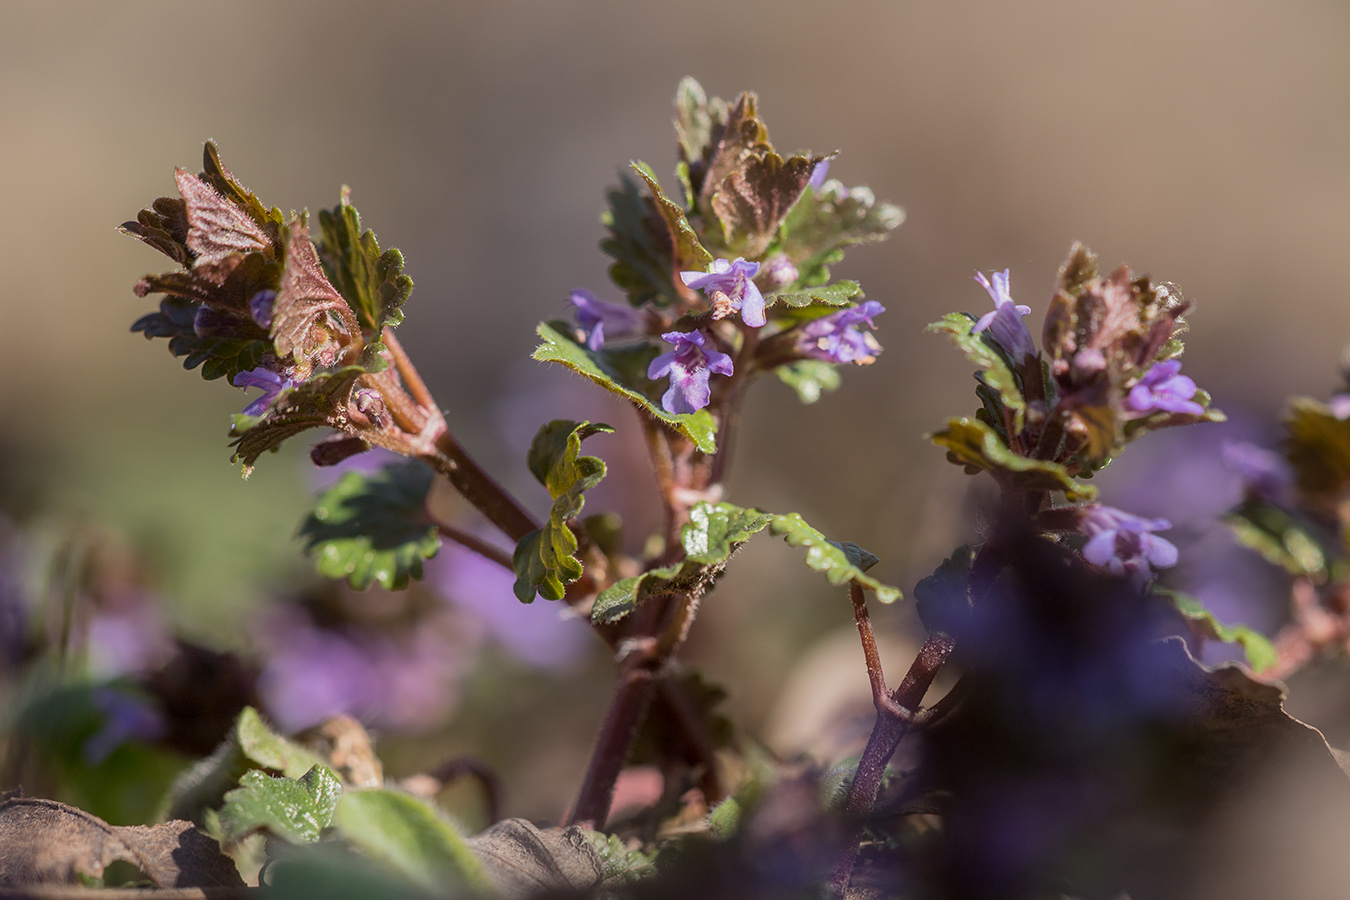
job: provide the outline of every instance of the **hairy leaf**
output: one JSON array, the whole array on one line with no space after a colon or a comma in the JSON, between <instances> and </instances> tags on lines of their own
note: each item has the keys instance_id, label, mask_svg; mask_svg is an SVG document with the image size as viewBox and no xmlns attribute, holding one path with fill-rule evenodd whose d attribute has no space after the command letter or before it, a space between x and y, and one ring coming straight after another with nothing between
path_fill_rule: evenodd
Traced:
<instances>
[{"instance_id":1,"label":"hairy leaf","mask_svg":"<svg viewBox=\"0 0 1350 900\"><path fill-rule=\"evenodd\" d=\"M683 288L672 281L673 248L669 229L651 197L644 193L638 183L625 175L620 175L620 185L607 194L609 209L602 215L602 222L611 235L600 244L602 250L615 261L608 271L614 284L627 292L630 303L635 307L651 302L663 307L680 300Z\"/></svg>"},{"instance_id":2,"label":"hairy leaf","mask_svg":"<svg viewBox=\"0 0 1350 900\"><path fill-rule=\"evenodd\" d=\"M250 474L257 460L265 451L274 450L290 437L316 427L340 427L344 423L347 400L358 377L376 369L372 366L359 364L312 376L302 384L281 391L261 417L236 414L231 432L235 437L232 461L242 463L244 477Z\"/></svg>"},{"instance_id":3,"label":"hairy leaf","mask_svg":"<svg viewBox=\"0 0 1350 900\"><path fill-rule=\"evenodd\" d=\"M778 292L766 295L765 302L766 308L778 305L796 309L817 305L832 307L849 306L855 298L861 298L863 292L856 281L842 280L832 284L799 290ZM825 313L833 311L825 309Z\"/></svg>"},{"instance_id":4,"label":"hairy leaf","mask_svg":"<svg viewBox=\"0 0 1350 900\"><path fill-rule=\"evenodd\" d=\"M267 209L253 193L240 184L221 160L217 148L213 142L207 141L204 146L202 179L254 220L271 239L275 240L284 222L284 216L278 208Z\"/></svg>"},{"instance_id":5,"label":"hairy leaf","mask_svg":"<svg viewBox=\"0 0 1350 900\"><path fill-rule=\"evenodd\" d=\"M210 755L183 773L173 786L169 813L171 817L198 819L202 810L219 806L226 792L236 786L243 775L251 769L258 769L297 779L315 766L324 764L324 760L311 751L281 736L269 728L255 709L247 706L239 715L225 741Z\"/></svg>"},{"instance_id":6,"label":"hairy leaf","mask_svg":"<svg viewBox=\"0 0 1350 900\"><path fill-rule=\"evenodd\" d=\"M727 120L727 104L719 98L708 98L700 84L691 77L686 77L679 85L675 100L677 115L675 126L679 143L681 164L686 173L688 194L686 198L692 205L702 187L710 161L720 139Z\"/></svg>"},{"instance_id":7,"label":"hairy leaf","mask_svg":"<svg viewBox=\"0 0 1350 900\"><path fill-rule=\"evenodd\" d=\"M240 781L240 787L226 794L220 816L225 840L232 843L255 831L264 830L291 843L315 842L329 825L342 793L342 784L327 766L316 765L298 779L270 776L258 770L247 771Z\"/></svg>"},{"instance_id":8,"label":"hairy leaf","mask_svg":"<svg viewBox=\"0 0 1350 900\"><path fill-rule=\"evenodd\" d=\"M1204 605L1200 599L1193 596L1155 586L1152 592L1168 601L1202 636L1225 643L1236 643L1240 645L1252 670L1259 673L1278 662L1278 652L1270 641L1262 634L1249 627L1241 625L1228 626L1221 623Z\"/></svg>"},{"instance_id":9,"label":"hairy leaf","mask_svg":"<svg viewBox=\"0 0 1350 900\"><path fill-rule=\"evenodd\" d=\"M779 225L802 195L817 165L828 157L822 156L793 156L785 159L771 149L748 153L740 165L729 172L710 198L711 206L725 232L727 247L736 252L752 258L762 255L776 235Z\"/></svg>"},{"instance_id":10,"label":"hairy leaf","mask_svg":"<svg viewBox=\"0 0 1350 900\"><path fill-rule=\"evenodd\" d=\"M773 152L767 129L757 114L757 97L749 92L741 94L727 112L725 125L720 129L716 145L709 156L707 172L699 190L696 207L708 222L716 221L712 200L731 174L741 168L749 157Z\"/></svg>"},{"instance_id":11,"label":"hairy leaf","mask_svg":"<svg viewBox=\"0 0 1350 900\"><path fill-rule=\"evenodd\" d=\"M774 372L780 380L795 390L801 402L810 404L816 402L824 391L834 391L841 385L842 379L835 365L821 360L801 360L774 368Z\"/></svg>"},{"instance_id":12,"label":"hairy leaf","mask_svg":"<svg viewBox=\"0 0 1350 900\"><path fill-rule=\"evenodd\" d=\"M458 888L467 888L486 896L493 895L492 883L483 866L460 831L429 804L409 794L389 789L378 788L343 792L332 821L341 837L368 857L400 874L420 886L444 896Z\"/></svg>"},{"instance_id":13,"label":"hairy leaf","mask_svg":"<svg viewBox=\"0 0 1350 900\"><path fill-rule=\"evenodd\" d=\"M272 315L271 334L278 357L293 356L299 377L306 378L313 368L329 368L347 360L346 348L362 344L358 325L351 308L326 278L317 250L309 238L307 228L302 220L297 220L290 225L285 254L285 268L278 286Z\"/></svg>"},{"instance_id":14,"label":"hairy leaf","mask_svg":"<svg viewBox=\"0 0 1350 900\"><path fill-rule=\"evenodd\" d=\"M663 593L680 593L698 599L722 572L728 559L742 543L766 528L786 539L790 545L807 548L807 565L825 574L833 585L853 581L873 591L882 602L892 602L900 596L900 591L865 574L863 570L876 561L875 557L853 544L831 542L794 513L777 515L724 503L700 503L690 511L690 520L682 529L681 540L687 557L681 562L618 581L597 596L592 612L593 622L609 622L622 618L651 595Z\"/></svg>"},{"instance_id":15,"label":"hairy leaf","mask_svg":"<svg viewBox=\"0 0 1350 900\"><path fill-rule=\"evenodd\" d=\"M179 167L175 172L176 183L185 205L188 228L186 243L193 256L192 267L194 271L218 283L222 282L239 260L250 253L259 252L270 255L275 253L272 237L246 212L204 180Z\"/></svg>"},{"instance_id":16,"label":"hairy leaf","mask_svg":"<svg viewBox=\"0 0 1350 900\"><path fill-rule=\"evenodd\" d=\"M652 401L640 390L625 383L622 375L608 362L603 354L593 353L551 323L541 323L536 331L544 341L534 352L533 359L559 363L588 378L606 389L623 397L648 414L673 428L693 441L701 452L710 454L716 452L715 425L711 416L705 409L691 414L671 414ZM647 381L643 389L655 384Z\"/></svg>"},{"instance_id":17,"label":"hairy leaf","mask_svg":"<svg viewBox=\"0 0 1350 900\"><path fill-rule=\"evenodd\" d=\"M568 522L579 514L584 506L584 492L595 486L605 476L605 462L595 457L579 456L582 439L597 433L612 433L613 429L606 425L555 419L539 429L528 454L528 464L532 473L548 490L553 501L548 522L540 529L523 536L513 556L513 567L517 576L513 591L522 602L532 602L536 593L548 600L561 600L565 592L565 585L581 577L584 568L574 555L579 544Z\"/></svg>"},{"instance_id":18,"label":"hairy leaf","mask_svg":"<svg viewBox=\"0 0 1350 900\"><path fill-rule=\"evenodd\" d=\"M319 573L329 578L345 578L352 587L363 590L374 582L389 590L405 589L410 579L421 579L424 559L434 557L440 546L439 530L426 513L426 499L434 477L431 468L418 461L397 462L373 473L349 472L316 499L314 508L299 530L307 553L314 556Z\"/></svg>"},{"instance_id":19,"label":"hairy leaf","mask_svg":"<svg viewBox=\"0 0 1350 900\"><path fill-rule=\"evenodd\" d=\"M1014 453L987 423L972 418L952 418L947 421L947 428L929 435L930 440L948 450L948 460L972 469L990 471L999 482L1024 490L1064 491L1068 499L1075 501L1093 499L1097 492L1095 487L1077 482L1061 464L1027 458Z\"/></svg>"},{"instance_id":20,"label":"hairy leaf","mask_svg":"<svg viewBox=\"0 0 1350 900\"><path fill-rule=\"evenodd\" d=\"M687 220L684 208L667 197L650 168L643 162L633 162L632 167L643 179L652 195L658 211L668 230L670 245L673 249L670 262L670 277L673 285L681 271L705 271L714 257L701 245L696 233Z\"/></svg>"},{"instance_id":21,"label":"hairy leaf","mask_svg":"<svg viewBox=\"0 0 1350 900\"><path fill-rule=\"evenodd\" d=\"M640 849L629 849L626 843L616 835L592 831L584 831L586 839L599 858L605 883L611 886L626 885L656 875L656 852Z\"/></svg>"},{"instance_id":22,"label":"hairy leaf","mask_svg":"<svg viewBox=\"0 0 1350 900\"><path fill-rule=\"evenodd\" d=\"M468 841L500 897L587 896L603 879L622 875L626 869L624 859L611 857L607 866L592 838L595 832L587 832L575 826L541 828L524 819L504 819ZM609 875L609 868L615 869L614 876Z\"/></svg>"},{"instance_id":23,"label":"hairy leaf","mask_svg":"<svg viewBox=\"0 0 1350 900\"><path fill-rule=\"evenodd\" d=\"M384 326L396 327L403 321L402 306L413 290L412 279L402 272L404 262L400 251L391 248L382 253L375 235L371 230L362 231L359 213L349 204L345 190L339 205L332 210L320 210L319 217L323 240L318 249L331 282L355 312L367 333L377 340Z\"/></svg>"},{"instance_id":24,"label":"hairy leaf","mask_svg":"<svg viewBox=\"0 0 1350 900\"><path fill-rule=\"evenodd\" d=\"M829 267L842 258L844 248L853 244L883 240L905 220L901 208L888 203L878 203L873 192L864 187L845 189L838 181L827 181L820 189L806 191L784 220L781 249L797 267L801 284L822 284L829 280Z\"/></svg>"}]
</instances>

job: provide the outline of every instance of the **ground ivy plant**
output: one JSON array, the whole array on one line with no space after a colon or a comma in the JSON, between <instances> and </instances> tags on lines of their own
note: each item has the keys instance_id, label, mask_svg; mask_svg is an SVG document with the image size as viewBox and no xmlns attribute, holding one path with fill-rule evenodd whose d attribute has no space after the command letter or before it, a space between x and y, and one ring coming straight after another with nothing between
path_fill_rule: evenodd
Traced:
<instances>
[{"instance_id":1,"label":"ground ivy plant","mask_svg":"<svg viewBox=\"0 0 1350 900\"><path fill-rule=\"evenodd\" d=\"M1224 451L1246 480L1246 497L1227 519L1242 541L1291 573L1294 619L1273 644L1253 629L1222 623L1195 598L1158 582L1180 559L1167 521L1101 503L1092 477L1150 432L1224 420L1182 366L1189 302L1178 288L1120 266L1105 270L1087 247L1075 243L1056 275L1038 342L1007 270L975 273L962 311L932 323L974 367L974 406L928 435L952 463L993 483L978 500L979 541L959 547L910 593L927 636L901 679L887 678L868 603L900 601L903 592L870 574L879 556L788 511L764 511L724 482L742 404L753 380L775 377L812 404L883 352L876 332L887 307L833 272L851 246L885 240L904 218L899 208L829 177L834 154L776 149L752 93L723 102L686 78L675 97L678 164L669 178L638 161L608 193L604 240L611 286L570 293L571 318L541 322L534 359L559 364L627 402L632 416L609 424L560 418L542 422L522 464L548 492L548 508L524 505L463 444L395 333L416 323L412 281L397 250L383 249L346 197L314 217L264 205L206 144L202 171L175 170L176 196L158 199L121 229L170 259L173 271L144 277L133 290L159 303L132 326L209 379L252 391L230 426L232 456L246 475L283 442L306 433L319 468L380 448L405 458L375 471L350 470L320 494L299 533L320 574L356 588L406 589L448 541L509 573L515 584L496 603L566 603L614 655L615 686L570 810L557 824L504 819L469 837L414 779L392 783L358 722L336 719L306 737L279 734L251 705L239 712L220 746L177 778L166 807L177 831L128 836L74 807L7 794L0 802L0 845L28 848L67 832L83 856L43 869L34 849L3 854L0 884L61 881L63 871L97 883L119 861L148 886L242 888L241 874L283 896L912 897L1179 896L1199 852L1187 829L1221 805L1259 758L1292 753L1334 794L1350 790L1321 734L1283 713L1281 689L1253 672L1287 674L1350 640L1345 564L1350 463L1350 393L1292 403L1283 455L1241 444ZM844 760L783 760L737 736L715 707L722 694L679 660L700 608L744 543L763 533L783 538L852 608L875 710L866 744ZM622 428L640 432L649 454L663 524L639 556L625 552L611 516L588 507L587 495L608 473L587 439ZM634 820L610 822L617 784L636 757L656 761L665 798ZM438 517L427 500L440 478L496 529L490 537ZM150 860L162 840L197 840L177 869ZM1209 668L1196 661L1207 643L1231 643L1244 661ZM923 705L941 672L955 676L945 696Z\"/></svg>"}]
</instances>

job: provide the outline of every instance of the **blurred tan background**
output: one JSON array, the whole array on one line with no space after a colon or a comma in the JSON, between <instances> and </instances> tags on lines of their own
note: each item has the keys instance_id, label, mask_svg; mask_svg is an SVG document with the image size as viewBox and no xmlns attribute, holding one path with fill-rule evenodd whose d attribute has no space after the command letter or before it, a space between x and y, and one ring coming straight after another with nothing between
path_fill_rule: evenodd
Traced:
<instances>
[{"instance_id":1,"label":"blurred tan background","mask_svg":"<svg viewBox=\"0 0 1350 900\"><path fill-rule=\"evenodd\" d=\"M256 585L302 576L293 532L308 493L300 447L265 461L247 484L228 462L227 417L246 401L224 382L207 383L127 328L155 303L132 296L131 284L165 260L113 229L172 186L173 165L197 169L208 137L243 184L282 209L332 206L343 183L384 246L400 247L416 285L400 334L465 443L534 500L520 445L548 417L606 416L621 432L587 446L611 462L611 480L587 508L629 507L645 476L626 416L565 374L529 361L537 320L564 314L567 291L583 286L616 300L599 247L604 192L629 159L644 159L666 180L675 160L671 97L686 73L720 97L754 89L776 144L785 149L841 150L830 175L905 207L908 219L888 244L854 249L835 274L856 279L889 310L879 323L885 353L872 368L846 372L842 391L806 408L778 383L756 386L732 471L729 500L774 510L797 509L822 530L878 552L880 576L909 590L960 537L952 525L967 480L920 436L975 404L967 365L924 325L951 310L988 308L972 272L1011 267L1014 297L1032 307L1036 332L1061 258L1073 239L1181 287L1198 304L1185 369L1256 436L1293 391L1325 397L1337 386L1337 357L1350 332L1344 259L1350 228L1350 7L1334 2L862 2L602 2L386 3L8 2L0 7L0 297L4 318L0 442L7 504L109 522L131 534L163 566L165 591L188 626L228 644L232 616L258 602ZM791 550L763 538L734 567L693 638L751 728L764 728L788 666L811 636L849 625L848 604L797 566ZM593 709L575 727L583 744L595 725ZM880 616L899 629L906 611Z\"/></svg>"}]
</instances>

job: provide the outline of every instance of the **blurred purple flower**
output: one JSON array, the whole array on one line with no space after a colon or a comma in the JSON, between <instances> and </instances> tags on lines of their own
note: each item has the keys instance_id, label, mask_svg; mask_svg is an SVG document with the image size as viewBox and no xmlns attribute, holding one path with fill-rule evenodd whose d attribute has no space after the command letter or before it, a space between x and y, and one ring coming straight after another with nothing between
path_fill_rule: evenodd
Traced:
<instances>
[{"instance_id":1,"label":"blurred purple flower","mask_svg":"<svg viewBox=\"0 0 1350 900\"><path fill-rule=\"evenodd\" d=\"M88 671L98 677L108 678L144 672L159 666L173 653L173 638L159 610L158 603L154 597L138 596L98 610L88 620L84 637Z\"/></svg>"},{"instance_id":2,"label":"blurred purple flower","mask_svg":"<svg viewBox=\"0 0 1350 900\"><path fill-rule=\"evenodd\" d=\"M797 281L799 277L799 271L786 254L778 253L765 261L759 275L773 290L779 290L787 287Z\"/></svg>"},{"instance_id":3,"label":"blurred purple flower","mask_svg":"<svg viewBox=\"0 0 1350 900\"><path fill-rule=\"evenodd\" d=\"M1221 445L1222 458L1227 466L1238 473L1243 483L1244 492L1248 495L1274 503L1282 502L1294 482L1293 472L1287 461L1281 454L1246 441L1226 440Z\"/></svg>"},{"instance_id":4,"label":"blurred purple flower","mask_svg":"<svg viewBox=\"0 0 1350 900\"><path fill-rule=\"evenodd\" d=\"M244 415L261 416L281 392L293 386L291 379L282 377L268 369L259 367L250 371L237 373L232 382L235 386L243 388L257 387L263 390L263 394L247 405L242 411Z\"/></svg>"},{"instance_id":5,"label":"blurred purple flower","mask_svg":"<svg viewBox=\"0 0 1350 900\"><path fill-rule=\"evenodd\" d=\"M883 349L870 332L861 330L859 326L864 323L870 328L875 328L874 317L886 311L877 301L866 301L859 306L841 310L810 322L803 327L797 343L797 351L803 356L824 361L837 363L870 364Z\"/></svg>"},{"instance_id":6,"label":"blurred purple flower","mask_svg":"<svg viewBox=\"0 0 1350 900\"><path fill-rule=\"evenodd\" d=\"M712 302L715 318L722 318L734 311L740 311L745 324L756 328L766 324L763 295L752 280L760 270L760 264L737 258L734 262L719 258L711 262L708 272L684 271L679 275L686 286L704 292Z\"/></svg>"},{"instance_id":7,"label":"blurred purple flower","mask_svg":"<svg viewBox=\"0 0 1350 900\"><path fill-rule=\"evenodd\" d=\"M261 637L265 660L257 685L269 712L284 730L297 731L343 712L377 727L404 730L429 728L443 721L458 699L459 682L474 660L473 646L467 646L463 631L452 627L438 628L436 619L421 622L415 635L366 635L317 626L301 609L285 608L270 616Z\"/></svg>"},{"instance_id":8,"label":"blurred purple flower","mask_svg":"<svg viewBox=\"0 0 1350 900\"><path fill-rule=\"evenodd\" d=\"M114 686L104 686L93 688L89 696L92 707L103 716L103 721L98 731L86 740L80 751L86 763L92 766L100 765L120 746L130 740L155 741L167 732L167 724L162 713L149 698L125 692Z\"/></svg>"},{"instance_id":9,"label":"blurred purple flower","mask_svg":"<svg viewBox=\"0 0 1350 900\"><path fill-rule=\"evenodd\" d=\"M257 292L252 296L249 302L250 315L258 325L265 329L270 329L272 323L274 306L277 292L268 288Z\"/></svg>"},{"instance_id":10,"label":"blurred purple flower","mask_svg":"<svg viewBox=\"0 0 1350 900\"><path fill-rule=\"evenodd\" d=\"M1341 393L1332 397L1328 402L1328 406L1332 414L1337 418L1343 420L1350 418L1350 393Z\"/></svg>"},{"instance_id":11,"label":"blurred purple flower","mask_svg":"<svg viewBox=\"0 0 1350 900\"><path fill-rule=\"evenodd\" d=\"M1128 575L1137 586L1142 586L1152 574L1152 569L1171 567L1178 561L1178 549L1165 539L1156 536L1153 532L1172 528L1171 523L1165 519L1146 519L1112 507L1096 504L1080 508L1079 530L1089 538L1082 551L1084 558L1092 564L1106 568L1115 575Z\"/></svg>"},{"instance_id":12,"label":"blurred purple flower","mask_svg":"<svg viewBox=\"0 0 1350 900\"><path fill-rule=\"evenodd\" d=\"M577 664L594 647L589 625L558 604L522 604L515 600L512 591L514 575L503 567L457 544L446 544L438 555L428 563L427 581L435 590L482 626L487 636L520 661L535 668L563 671Z\"/></svg>"},{"instance_id":13,"label":"blurred purple flower","mask_svg":"<svg viewBox=\"0 0 1350 900\"><path fill-rule=\"evenodd\" d=\"M1154 364L1130 390L1125 401L1125 406L1138 417L1160 411L1198 415L1203 414L1205 408L1192 400L1198 390L1192 378L1179 374L1181 360L1171 359Z\"/></svg>"},{"instance_id":14,"label":"blurred purple flower","mask_svg":"<svg viewBox=\"0 0 1350 900\"><path fill-rule=\"evenodd\" d=\"M669 332L662 335L663 339L674 346L674 350L658 356L651 362L648 372L648 379L656 380L669 375L671 384L662 399L663 408L672 414L692 413L708 405L710 398L709 377L714 372L728 376L733 373L733 364L730 356L706 346L703 334L697 330L693 332Z\"/></svg>"},{"instance_id":15,"label":"blurred purple flower","mask_svg":"<svg viewBox=\"0 0 1350 900\"><path fill-rule=\"evenodd\" d=\"M989 294L994 301L995 309L981 317L973 328L971 333L979 333L989 328L993 339L1019 364L1036 358L1037 354L1033 339L1022 318L1032 312L1029 306L1015 304L1010 294L1009 269L992 273L992 281L981 272L977 272L974 278Z\"/></svg>"},{"instance_id":16,"label":"blurred purple flower","mask_svg":"<svg viewBox=\"0 0 1350 900\"><path fill-rule=\"evenodd\" d=\"M575 307L577 320L586 336L586 346L593 351L599 351L604 344L606 324L610 329L610 337L638 332L641 322L641 317L637 310L626 304L617 304L599 300L589 291L579 289L571 292L569 302Z\"/></svg>"}]
</instances>

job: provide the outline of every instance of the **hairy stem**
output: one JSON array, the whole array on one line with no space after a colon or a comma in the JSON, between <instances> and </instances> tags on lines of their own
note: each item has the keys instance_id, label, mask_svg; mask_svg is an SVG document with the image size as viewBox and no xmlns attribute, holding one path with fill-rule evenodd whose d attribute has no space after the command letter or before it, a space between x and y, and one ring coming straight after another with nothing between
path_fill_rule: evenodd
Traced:
<instances>
[{"instance_id":1,"label":"hairy stem","mask_svg":"<svg viewBox=\"0 0 1350 900\"><path fill-rule=\"evenodd\" d=\"M655 690L657 661L649 654L634 652L625 658L617 685L593 752L576 806L565 823L598 830L603 828L613 799L615 783L630 751Z\"/></svg>"},{"instance_id":2,"label":"hairy stem","mask_svg":"<svg viewBox=\"0 0 1350 900\"><path fill-rule=\"evenodd\" d=\"M473 534L450 524L436 520L435 524L442 537L457 543L502 566L508 571L514 572L512 556L509 552L492 544Z\"/></svg>"},{"instance_id":3,"label":"hairy stem","mask_svg":"<svg viewBox=\"0 0 1350 900\"><path fill-rule=\"evenodd\" d=\"M448 431L443 431L434 441L434 451L420 457L451 482L454 487L508 537L516 541L540 527L527 510L467 454Z\"/></svg>"}]
</instances>

